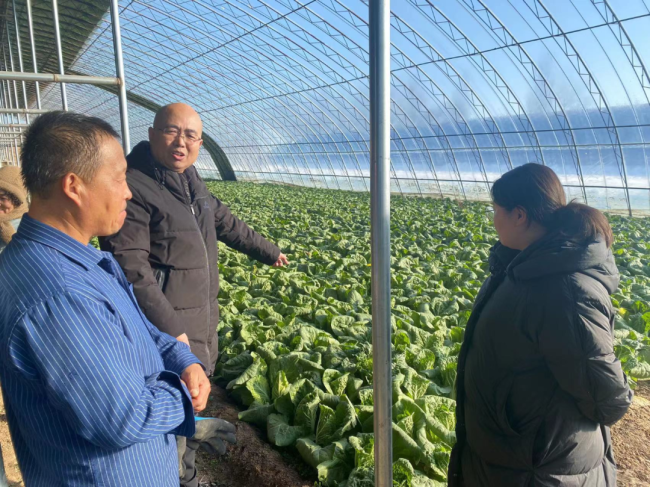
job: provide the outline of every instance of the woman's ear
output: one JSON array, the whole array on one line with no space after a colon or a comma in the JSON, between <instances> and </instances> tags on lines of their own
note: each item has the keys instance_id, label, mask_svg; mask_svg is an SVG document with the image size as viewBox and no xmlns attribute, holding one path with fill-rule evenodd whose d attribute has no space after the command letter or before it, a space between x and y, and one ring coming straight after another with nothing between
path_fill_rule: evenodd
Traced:
<instances>
[{"instance_id":1,"label":"woman's ear","mask_svg":"<svg viewBox=\"0 0 650 487\"><path fill-rule=\"evenodd\" d=\"M519 206L515 208L514 207L513 213L514 211L514 220L515 226L519 227L528 225L528 220L526 211L523 207Z\"/></svg>"}]
</instances>

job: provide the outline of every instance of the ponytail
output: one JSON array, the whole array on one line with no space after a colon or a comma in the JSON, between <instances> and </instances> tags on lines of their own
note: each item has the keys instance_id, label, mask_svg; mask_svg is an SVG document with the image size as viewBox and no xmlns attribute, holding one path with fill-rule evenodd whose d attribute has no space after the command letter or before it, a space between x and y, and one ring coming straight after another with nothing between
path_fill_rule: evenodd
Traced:
<instances>
[{"instance_id":1,"label":"ponytail","mask_svg":"<svg viewBox=\"0 0 650 487\"><path fill-rule=\"evenodd\" d=\"M518 167L506 173L493 184L491 191L493 202L509 211L519 207L525 209L530 222L537 222L551 232L557 232L570 239L582 243L592 242L602 235L609 249L614 239L611 228L605 215L596 209L583 204L572 202L567 204L564 189L559 179L553 170L546 166L534 163L529 163Z\"/></svg>"},{"instance_id":2,"label":"ponytail","mask_svg":"<svg viewBox=\"0 0 650 487\"><path fill-rule=\"evenodd\" d=\"M613 244L613 235L610 224L604 214L598 210L589 206L575 202L570 202L569 204L561 207L554 211L549 217L547 221L541 223L551 232L557 232L573 240L581 243L594 241L600 236L604 239L608 249Z\"/></svg>"}]
</instances>

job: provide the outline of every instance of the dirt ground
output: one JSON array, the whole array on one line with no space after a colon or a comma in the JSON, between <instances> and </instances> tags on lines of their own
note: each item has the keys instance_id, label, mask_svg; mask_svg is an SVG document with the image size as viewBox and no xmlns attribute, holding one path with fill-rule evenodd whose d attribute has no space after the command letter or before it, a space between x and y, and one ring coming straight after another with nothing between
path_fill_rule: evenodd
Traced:
<instances>
[{"instance_id":1,"label":"dirt ground","mask_svg":"<svg viewBox=\"0 0 650 487\"><path fill-rule=\"evenodd\" d=\"M21 476L11 442L4 405L2 395L0 393L0 445L2 449L2 453L8 482L10 487L17 487L23 485Z\"/></svg>"},{"instance_id":2,"label":"dirt ground","mask_svg":"<svg viewBox=\"0 0 650 487\"><path fill-rule=\"evenodd\" d=\"M217 458L200 452L197 462L200 480L205 485L213 487L312 487L315 480L313 471L304 465L292 450L279 450L270 446L265 440L265 433L250 425L237 420L238 408L221 388L214 386L208 407L204 415L220 417L232 422L237 426L238 444L230 447L225 456ZM633 404L625 418L612 429L614 449L619 468L618 483L619 487L637 487L650 485L650 384L643 382L637 391ZM1 394L0 396L0 441L10 487L23 486L11 444Z\"/></svg>"},{"instance_id":3,"label":"dirt ground","mask_svg":"<svg viewBox=\"0 0 650 487\"><path fill-rule=\"evenodd\" d=\"M612 428L612 435L615 457L619 468L618 485L624 487L650 486L650 382L641 382L635 394L635 398L630 409L624 418Z\"/></svg>"},{"instance_id":4,"label":"dirt ground","mask_svg":"<svg viewBox=\"0 0 650 487\"><path fill-rule=\"evenodd\" d=\"M282 451L272 448L264 439L265 434L246 423L238 421L238 410L236 405L227 395L225 391L215 385L210 400L208 407L203 415L223 418L236 425L238 442L230 447L224 457L214 457L200 451L197 461L200 482L211 487L312 487L315 481L314 472L290 451ZM7 476L10 487L24 486L12 447L1 393L0 395L0 438Z\"/></svg>"},{"instance_id":5,"label":"dirt ground","mask_svg":"<svg viewBox=\"0 0 650 487\"><path fill-rule=\"evenodd\" d=\"M225 457L216 457L200 452L197 461L200 482L209 483L216 487L310 487L314 485L315 478L311 469L305 465L295 453L289 450L280 450L272 447L264 440L265 434L250 424L238 420L239 409L222 388L214 385L207 410L201 415L222 418L236 425L237 431L237 444L229 447Z\"/></svg>"}]
</instances>

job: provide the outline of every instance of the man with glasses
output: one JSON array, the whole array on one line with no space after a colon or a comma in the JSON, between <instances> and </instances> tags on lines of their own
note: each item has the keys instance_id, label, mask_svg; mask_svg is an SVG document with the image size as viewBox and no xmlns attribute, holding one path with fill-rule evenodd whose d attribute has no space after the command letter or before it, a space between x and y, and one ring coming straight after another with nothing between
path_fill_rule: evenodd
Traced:
<instances>
[{"instance_id":1,"label":"man with glasses","mask_svg":"<svg viewBox=\"0 0 650 487\"><path fill-rule=\"evenodd\" d=\"M218 353L217 330L219 312L217 298L219 287L218 262L218 240L268 265L281 266L289 263L279 249L232 214L229 208L211 194L194 167L202 142L202 122L197 112L188 105L177 103L163 107L159 110L149 131L149 141L140 142L127 157L128 166L127 179L133 198L128 202L126 221L119 233L100 241L102 249L112 252L132 284L139 304L147 318L159 329L190 345L192 351L203 363L209 376L213 372ZM195 487L199 485L194 462L196 449L200 446L196 439L187 439L187 451L179 438L179 467L182 486ZM228 425L221 419L197 421L197 428L202 434L201 440L211 444ZM223 450L223 443L217 442L216 450Z\"/></svg>"}]
</instances>

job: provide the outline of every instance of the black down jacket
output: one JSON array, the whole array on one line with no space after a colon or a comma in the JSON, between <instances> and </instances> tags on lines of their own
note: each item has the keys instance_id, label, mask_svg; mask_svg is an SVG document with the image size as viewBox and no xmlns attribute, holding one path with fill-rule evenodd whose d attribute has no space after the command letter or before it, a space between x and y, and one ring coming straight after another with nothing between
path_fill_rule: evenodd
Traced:
<instances>
[{"instance_id":1,"label":"black down jacket","mask_svg":"<svg viewBox=\"0 0 650 487\"><path fill-rule=\"evenodd\" d=\"M520 253L496 244L490 258L491 275L481 289L468 325L459 357L457 383L457 444L453 450L449 470L449 486L454 487L616 487L616 473L609 428L625 414L632 400L632 394L613 348L614 311L609 296L618 287L619 275L611 252L601 239L588 245L577 245L560 236L547 236Z\"/></svg>"},{"instance_id":2,"label":"black down jacket","mask_svg":"<svg viewBox=\"0 0 650 487\"><path fill-rule=\"evenodd\" d=\"M181 174L170 171L153 160L148 142L140 142L127 157L128 166L127 180L134 197L128 202L126 221L120 232L111 237L100 239L100 248L113 254L134 287L134 292L141 308L149 320L162 331L176 337L184 333L188 335L192 351L211 373L218 355L217 328L219 314L217 297L219 290L218 257L217 240L266 264L276 263L281 251L233 215L229 208L211 194L193 166Z\"/></svg>"}]
</instances>

